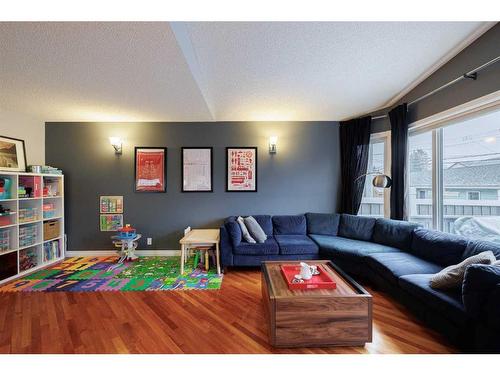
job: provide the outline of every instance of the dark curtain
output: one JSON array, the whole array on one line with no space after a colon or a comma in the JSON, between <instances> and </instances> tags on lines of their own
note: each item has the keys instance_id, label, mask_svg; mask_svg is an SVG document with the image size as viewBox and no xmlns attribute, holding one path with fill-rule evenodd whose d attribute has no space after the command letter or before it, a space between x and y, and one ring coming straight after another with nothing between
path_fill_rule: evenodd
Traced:
<instances>
[{"instance_id":1,"label":"dark curtain","mask_svg":"<svg viewBox=\"0 0 500 375\"><path fill-rule=\"evenodd\" d=\"M360 206L365 182L365 178L357 178L367 173L371 124L371 116L340 122L341 161L341 174L342 178L341 201L341 212L356 215Z\"/></svg>"},{"instance_id":2,"label":"dark curtain","mask_svg":"<svg viewBox=\"0 0 500 375\"><path fill-rule=\"evenodd\" d=\"M391 126L391 172L392 184L390 198L390 205L391 219L403 220L406 219L406 212L405 208L406 196L406 161L407 157L408 127L407 104L405 103L391 110L389 115Z\"/></svg>"}]
</instances>

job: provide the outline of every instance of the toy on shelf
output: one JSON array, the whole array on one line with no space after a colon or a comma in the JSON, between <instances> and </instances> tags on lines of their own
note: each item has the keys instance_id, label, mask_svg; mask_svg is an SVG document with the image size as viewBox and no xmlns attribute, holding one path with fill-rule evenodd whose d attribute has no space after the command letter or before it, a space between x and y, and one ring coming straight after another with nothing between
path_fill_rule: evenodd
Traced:
<instances>
[{"instance_id":1,"label":"toy on shelf","mask_svg":"<svg viewBox=\"0 0 500 375\"><path fill-rule=\"evenodd\" d=\"M112 237L115 247L121 248L119 261L117 262L121 263L125 261L133 261L139 258L135 255L135 251L138 245L138 241L142 236L141 234L137 234L135 229L128 224L118 230L118 234Z\"/></svg>"},{"instance_id":2,"label":"toy on shelf","mask_svg":"<svg viewBox=\"0 0 500 375\"><path fill-rule=\"evenodd\" d=\"M10 178L6 177L0 177L0 199L11 199L11 185L12 183Z\"/></svg>"},{"instance_id":3,"label":"toy on shelf","mask_svg":"<svg viewBox=\"0 0 500 375\"><path fill-rule=\"evenodd\" d=\"M10 216L15 214L10 208L4 207L1 204L0 207L0 227L3 226L9 225L14 223L13 219L11 219L15 216Z\"/></svg>"}]
</instances>

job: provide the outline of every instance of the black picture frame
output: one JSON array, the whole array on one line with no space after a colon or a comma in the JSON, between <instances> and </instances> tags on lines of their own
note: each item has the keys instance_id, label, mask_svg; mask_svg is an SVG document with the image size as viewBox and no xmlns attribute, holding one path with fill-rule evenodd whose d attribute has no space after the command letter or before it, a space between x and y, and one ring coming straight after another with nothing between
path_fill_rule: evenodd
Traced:
<instances>
[{"instance_id":1,"label":"black picture frame","mask_svg":"<svg viewBox=\"0 0 500 375\"><path fill-rule=\"evenodd\" d=\"M4 136L0 136L0 141L3 139L17 142L21 142L22 146L22 151L23 155L22 156L22 160L24 163L24 168L20 167L17 168L5 167L0 166L0 170L15 172L26 172L27 168L27 164L26 151L25 142L24 140L11 137ZM17 152L16 154L16 159L17 157Z\"/></svg>"},{"instance_id":2,"label":"black picture frame","mask_svg":"<svg viewBox=\"0 0 500 375\"><path fill-rule=\"evenodd\" d=\"M226 180L225 184L226 188L226 192L235 192L248 193L257 192L258 190L258 147L254 146L249 147L245 146L244 147L234 146L229 146L231 147L226 147ZM233 149L251 149L255 151L255 188L251 190L230 190L229 185L229 151Z\"/></svg>"},{"instance_id":3,"label":"black picture frame","mask_svg":"<svg viewBox=\"0 0 500 375\"><path fill-rule=\"evenodd\" d=\"M181 191L184 193L212 193L213 191L213 147L205 147L202 146L198 147L181 147ZM184 151L190 149L203 149L210 150L210 189L208 190L186 190L184 184Z\"/></svg>"},{"instance_id":4,"label":"black picture frame","mask_svg":"<svg viewBox=\"0 0 500 375\"><path fill-rule=\"evenodd\" d=\"M167 189L167 154L168 148L166 147L141 146L136 146L134 149L134 191L137 193L166 193ZM163 175L164 179L163 184L163 190L137 190L137 157L138 151L144 149L154 149L163 150L163 167L164 165Z\"/></svg>"}]
</instances>

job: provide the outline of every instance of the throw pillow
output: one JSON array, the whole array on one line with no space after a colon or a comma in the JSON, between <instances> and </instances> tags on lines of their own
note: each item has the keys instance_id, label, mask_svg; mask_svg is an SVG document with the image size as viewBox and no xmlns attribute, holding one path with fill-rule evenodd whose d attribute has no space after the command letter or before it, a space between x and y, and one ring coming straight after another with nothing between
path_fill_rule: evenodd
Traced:
<instances>
[{"instance_id":1,"label":"throw pillow","mask_svg":"<svg viewBox=\"0 0 500 375\"><path fill-rule=\"evenodd\" d=\"M263 243L267 240L267 236L261 227L256 220L256 219L251 216L244 218L244 222L251 236L259 243Z\"/></svg>"},{"instance_id":2,"label":"throw pillow","mask_svg":"<svg viewBox=\"0 0 500 375\"><path fill-rule=\"evenodd\" d=\"M249 243L256 243L255 239L251 236L245 224L244 220L240 215L237 219L237 221L241 229L243 238Z\"/></svg>"},{"instance_id":3,"label":"throw pillow","mask_svg":"<svg viewBox=\"0 0 500 375\"><path fill-rule=\"evenodd\" d=\"M487 251L468 258L456 265L452 265L443 269L443 270L431 277L430 282L430 287L437 289L451 289L461 287L467 267L473 264L492 264L496 259L492 251Z\"/></svg>"}]
</instances>

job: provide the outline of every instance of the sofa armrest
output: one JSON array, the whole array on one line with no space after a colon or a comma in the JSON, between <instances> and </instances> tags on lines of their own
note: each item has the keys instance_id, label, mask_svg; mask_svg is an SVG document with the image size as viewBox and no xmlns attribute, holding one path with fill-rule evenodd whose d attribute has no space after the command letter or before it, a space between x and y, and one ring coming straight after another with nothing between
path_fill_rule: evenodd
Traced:
<instances>
[{"instance_id":1,"label":"sofa armrest","mask_svg":"<svg viewBox=\"0 0 500 375\"><path fill-rule=\"evenodd\" d=\"M488 315L492 313L491 309L496 309L496 315L500 317L500 301L493 301L493 298L500 295L500 267L488 265L475 264L467 267L462 287L462 299L467 313L473 318L482 320ZM500 327L500 322L496 324Z\"/></svg>"},{"instance_id":2,"label":"sofa armrest","mask_svg":"<svg viewBox=\"0 0 500 375\"><path fill-rule=\"evenodd\" d=\"M488 298L484 309L485 313L486 322L487 326L492 328L498 332L500 329L500 283L498 283L490 294Z\"/></svg>"},{"instance_id":3,"label":"sofa armrest","mask_svg":"<svg viewBox=\"0 0 500 375\"><path fill-rule=\"evenodd\" d=\"M224 224L220 228L220 251L221 263L223 267L232 266L233 264L233 248L231 239L227 230Z\"/></svg>"}]
</instances>

